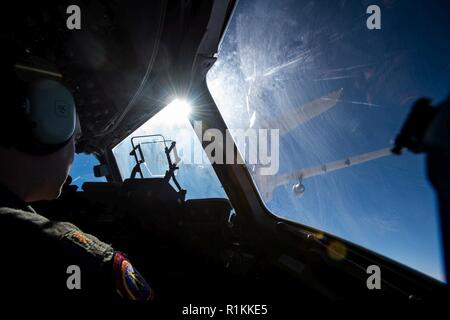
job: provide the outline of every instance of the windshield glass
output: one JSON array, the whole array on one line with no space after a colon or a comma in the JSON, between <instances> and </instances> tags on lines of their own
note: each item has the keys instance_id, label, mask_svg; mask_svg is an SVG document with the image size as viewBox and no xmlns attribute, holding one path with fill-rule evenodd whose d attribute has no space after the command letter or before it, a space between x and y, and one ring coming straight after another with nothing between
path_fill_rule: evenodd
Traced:
<instances>
[{"instance_id":1,"label":"windshield glass","mask_svg":"<svg viewBox=\"0 0 450 320\"><path fill-rule=\"evenodd\" d=\"M447 41L450 29L445 2L405 1L383 1L380 7L380 29L368 29L367 1L338 1L260 0L239 2L220 46L218 60L207 75L208 88L230 129L279 129L279 169L274 175L263 175L256 164L247 165L267 207L276 215L326 231L389 257L443 281L444 274L437 206L433 190L426 177L424 156L405 153L400 156L391 156L390 147L413 102L420 97L427 96L438 102L448 94L450 87L450 45ZM241 153L246 146L238 143Z\"/></svg>"},{"instance_id":2,"label":"windshield glass","mask_svg":"<svg viewBox=\"0 0 450 320\"><path fill-rule=\"evenodd\" d=\"M176 100L162 110L112 149L123 180L130 178L132 171L136 164L135 158L129 154L132 150L131 138L146 135L163 135L134 139L135 145L140 144L145 162L140 165L144 178L159 177L163 176L168 168L168 163L164 149L165 145L161 141L165 139L169 148L172 141L176 141L176 148L170 155L173 162L178 164L179 170L176 171L176 178L182 188L187 190L186 199L213 198L227 198L222 186L215 173L188 118L191 107L184 103ZM194 161L194 155L201 156L203 161ZM173 181L170 182L174 186Z\"/></svg>"}]
</instances>

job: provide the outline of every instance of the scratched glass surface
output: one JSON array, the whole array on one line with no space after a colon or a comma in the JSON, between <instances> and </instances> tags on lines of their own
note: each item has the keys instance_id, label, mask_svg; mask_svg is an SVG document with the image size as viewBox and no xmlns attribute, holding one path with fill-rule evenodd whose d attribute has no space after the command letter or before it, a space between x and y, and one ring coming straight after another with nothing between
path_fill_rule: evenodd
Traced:
<instances>
[{"instance_id":1,"label":"scratched glass surface","mask_svg":"<svg viewBox=\"0 0 450 320\"><path fill-rule=\"evenodd\" d=\"M379 1L381 12L381 30L369 30L366 25L368 1L339 1L259 0L239 2L221 44L217 61L207 76L207 84L228 126L235 129L263 128L280 130L280 164L278 173L271 176L260 176L258 166L248 165L263 200L273 214L331 233L402 263L445 282L437 206L433 190L426 176L424 157L406 152L400 156L391 156L390 147L412 104L418 97L427 96L438 102L446 97L450 88L450 21L447 17L449 6L446 1Z\"/></svg>"}]
</instances>

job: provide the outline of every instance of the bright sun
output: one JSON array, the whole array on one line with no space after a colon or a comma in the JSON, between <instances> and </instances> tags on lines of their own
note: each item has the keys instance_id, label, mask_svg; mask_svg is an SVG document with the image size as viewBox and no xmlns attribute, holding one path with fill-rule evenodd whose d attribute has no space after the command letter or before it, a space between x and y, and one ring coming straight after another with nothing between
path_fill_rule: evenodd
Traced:
<instances>
[{"instance_id":1,"label":"bright sun","mask_svg":"<svg viewBox=\"0 0 450 320\"><path fill-rule=\"evenodd\" d=\"M179 124L187 120L192 110L190 104L183 100L175 99L170 103L157 115L160 121L166 124L170 125L175 124Z\"/></svg>"}]
</instances>

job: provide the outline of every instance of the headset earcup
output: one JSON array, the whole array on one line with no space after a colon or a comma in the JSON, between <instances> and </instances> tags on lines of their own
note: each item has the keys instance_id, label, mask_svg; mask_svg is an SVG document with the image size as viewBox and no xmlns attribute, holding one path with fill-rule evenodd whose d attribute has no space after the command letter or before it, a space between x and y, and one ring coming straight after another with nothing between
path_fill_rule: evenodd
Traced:
<instances>
[{"instance_id":1,"label":"headset earcup","mask_svg":"<svg viewBox=\"0 0 450 320\"><path fill-rule=\"evenodd\" d=\"M75 103L72 95L63 85L56 81L47 79L34 82L30 85L28 97L29 109L29 119L34 122L34 126L31 131L36 141L46 145L59 145L69 140L75 132L76 126L76 116Z\"/></svg>"}]
</instances>

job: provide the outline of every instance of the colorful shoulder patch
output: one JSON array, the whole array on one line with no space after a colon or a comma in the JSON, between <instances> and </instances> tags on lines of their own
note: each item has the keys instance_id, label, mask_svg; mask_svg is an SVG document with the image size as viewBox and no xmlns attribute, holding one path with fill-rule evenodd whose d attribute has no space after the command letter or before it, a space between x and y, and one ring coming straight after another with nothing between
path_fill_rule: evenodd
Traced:
<instances>
[{"instance_id":1,"label":"colorful shoulder patch","mask_svg":"<svg viewBox=\"0 0 450 320\"><path fill-rule=\"evenodd\" d=\"M132 265L122 252L115 252L113 261L113 265L117 292L123 297L132 300L153 300L154 294L152 290L144 278L140 274Z\"/></svg>"}]
</instances>

